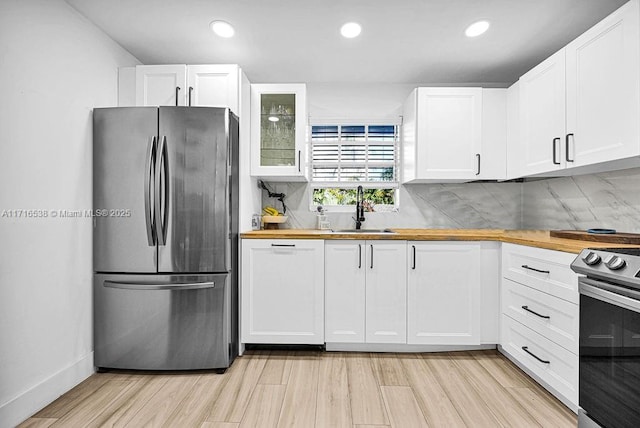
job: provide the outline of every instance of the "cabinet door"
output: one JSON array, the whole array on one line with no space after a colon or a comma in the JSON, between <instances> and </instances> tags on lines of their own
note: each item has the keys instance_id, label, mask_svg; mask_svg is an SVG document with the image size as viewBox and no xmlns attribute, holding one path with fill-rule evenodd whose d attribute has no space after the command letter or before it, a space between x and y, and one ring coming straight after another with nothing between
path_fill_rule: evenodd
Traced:
<instances>
[{"instance_id":1,"label":"cabinet door","mask_svg":"<svg viewBox=\"0 0 640 428\"><path fill-rule=\"evenodd\" d=\"M136 106L174 106L185 105L186 81L186 65L147 65L143 66L136 66Z\"/></svg>"},{"instance_id":2,"label":"cabinet door","mask_svg":"<svg viewBox=\"0 0 640 428\"><path fill-rule=\"evenodd\" d=\"M521 77L519 81L520 89L520 154L523 159L523 175L529 175L547 172L564 168L563 146L565 134L565 50L562 49Z\"/></svg>"},{"instance_id":3,"label":"cabinet door","mask_svg":"<svg viewBox=\"0 0 640 428\"><path fill-rule=\"evenodd\" d=\"M365 339L365 274L367 266L365 264L365 241L326 241L325 247L325 342L364 343Z\"/></svg>"},{"instance_id":4,"label":"cabinet door","mask_svg":"<svg viewBox=\"0 0 640 428\"><path fill-rule=\"evenodd\" d=\"M367 241L365 254L366 278L366 333L365 337L367 343L406 343L406 242L398 243L387 241Z\"/></svg>"},{"instance_id":5,"label":"cabinet door","mask_svg":"<svg viewBox=\"0 0 640 428\"><path fill-rule=\"evenodd\" d=\"M482 155L481 147L482 129L482 88L418 88L417 126L417 174L418 179L431 180L458 180L462 181L475 179L478 172L478 157Z\"/></svg>"},{"instance_id":6,"label":"cabinet door","mask_svg":"<svg viewBox=\"0 0 640 428\"><path fill-rule=\"evenodd\" d=\"M320 240L242 240L241 311L241 342L246 343L305 344L324 344L324 242Z\"/></svg>"},{"instance_id":7,"label":"cabinet door","mask_svg":"<svg viewBox=\"0 0 640 428\"><path fill-rule=\"evenodd\" d=\"M238 87L239 75L239 69L237 65L189 65L187 68L187 105L194 106L227 107L237 115L239 115L238 104L239 91Z\"/></svg>"},{"instance_id":8,"label":"cabinet door","mask_svg":"<svg viewBox=\"0 0 640 428\"><path fill-rule=\"evenodd\" d=\"M409 260L408 289L408 344L461 345L480 345L480 326L481 248L479 243L431 243L409 242L407 248Z\"/></svg>"},{"instance_id":9,"label":"cabinet door","mask_svg":"<svg viewBox=\"0 0 640 428\"><path fill-rule=\"evenodd\" d=\"M507 158L507 89L500 88L482 89L482 153L478 152L477 165L478 169L476 178L483 180L498 180L506 178Z\"/></svg>"},{"instance_id":10,"label":"cabinet door","mask_svg":"<svg viewBox=\"0 0 640 428\"><path fill-rule=\"evenodd\" d=\"M638 3L632 0L569 44L566 49L567 85L567 134L562 142L570 149L564 156L568 166L583 166L611 160L620 159L640 154L638 141L639 135L639 115L640 85L639 54L640 44Z\"/></svg>"},{"instance_id":11,"label":"cabinet door","mask_svg":"<svg viewBox=\"0 0 640 428\"><path fill-rule=\"evenodd\" d=\"M305 164L306 154L306 84L252 84L251 89L251 175L276 180L295 181L307 181L307 169Z\"/></svg>"}]
</instances>

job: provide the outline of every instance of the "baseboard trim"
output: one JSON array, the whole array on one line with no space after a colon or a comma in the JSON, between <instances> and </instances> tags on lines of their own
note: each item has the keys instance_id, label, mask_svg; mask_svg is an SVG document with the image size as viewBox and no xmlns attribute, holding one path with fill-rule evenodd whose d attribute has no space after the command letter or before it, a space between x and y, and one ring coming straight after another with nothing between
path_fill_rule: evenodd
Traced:
<instances>
[{"instance_id":1,"label":"baseboard trim","mask_svg":"<svg viewBox=\"0 0 640 428\"><path fill-rule=\"evenodd\" d=\"M333 351L360 352L384 352L407 353L432 352L445 352L464 351L481 350L496 349L496 344L474 345L419 345L397 344L375 344L353 343L326 343L326 351Z\"/></svg>"},{"instance_id":2,"label":"baseboard trim","mask_svg":"<svg viewBox=\"0 0 640 428\"><path fill-rule=\"evenodd\" d=\"M93 351L75 363L63 369L9 401L0 406L0 428L10 427L14 427L27 419L84 380L94 373L94 358Z\"/></svg>"}]
</instances>

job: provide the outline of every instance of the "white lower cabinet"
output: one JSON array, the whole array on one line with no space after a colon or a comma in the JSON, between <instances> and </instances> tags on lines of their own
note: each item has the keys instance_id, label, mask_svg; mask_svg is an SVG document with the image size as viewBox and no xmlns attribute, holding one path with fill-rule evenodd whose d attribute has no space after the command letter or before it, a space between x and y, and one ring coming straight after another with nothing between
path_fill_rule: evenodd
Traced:
<instances>
[{"instance_id":1,"label":"white lower cabinet","mask_svg":"<svg viewBox=\"0 0 640 428\"><path fill-rule=\"evenodd\" d=\"M325 242L325 336L326 342L348 343L365 343L365 305L366 283L366 268L364 261L365 241L355 241L351 240L339 241L331 241Z\"/></svg>"},{"instance_id":2,"label":"white lower cabinet","mask_svg":"<svg viewBox=\"0 0 640 428\"><path fill-rule=\"evenodd\" d=\"M555 390L550 392L556 392L570 404L577 406L578 400L578 360L577 356L554 342L507 316L503 314L502 321L502 347L523 366Z\"/></svg>"},{"instance_id":3,"label":"white lower cabinet","mask_svg":"<svg viewBox=\"0 0 640 428\"><path fill-rule=\"evenodd\" d=\"M325 343L324 334L324 240L243 239L242 244L241 295L241 343L299 344L321 344Z\"/></svg>"},{"instance_id":4,"label":"white lower cabinet","mask_svg":"<svg viewBox=\"0 0 640 428\"><path fill-rule=\"evenodd\" d=\"M569 267L576 255L562 252L511 244L503 244L502 253L502 268L503 272L501 296L501 346L503 351L520 366L535 377L555 395L572 409L576 410L578 403L578 370L579 300L577 276Z\"/></svg>"},{"instance_id":5,"label":"white lower cabinet","mask_svg":"<svg viewBox=\"0 0 640 428\"><path fill-rule=\"evenodd\" d=\"M409 260L408 287L408 344L456 345L479 345L481 330L480 316L481 306L481 243L463 242L409 242L407 247Z\"/></svg>"},{"instance_id":6,"label":"white lower cabinet","mask_svg":"<svg viewBox=\"0 0 640 428\"><path fill-rule=\"evenodd\" d=\"M406 241L331 241L325 243L325 300L326 308L325 319L326 343L383 343L402 344L406 343Z\"/></svg>"}]
</instances>

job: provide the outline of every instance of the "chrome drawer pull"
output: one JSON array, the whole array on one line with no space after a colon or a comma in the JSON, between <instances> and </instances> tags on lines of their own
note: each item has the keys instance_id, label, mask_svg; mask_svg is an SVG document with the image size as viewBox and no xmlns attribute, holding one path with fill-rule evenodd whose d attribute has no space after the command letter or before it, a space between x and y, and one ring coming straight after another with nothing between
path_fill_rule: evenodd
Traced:
<instances>
[{"instance_id":1,"label":"chrome drawer pull","mask_svg":"<svg viewBox=\"0 0 640 428\"><path fill-rule=\"evenodd\" d=\"M525 269L531 270L536 272L548 274L551 272L547 270L542 270L530 267L527 265L522 265L521 267Z\"/></svg>"},{"instance_id":2,"label":"chrome drawer pull","mask_svg":"<svg viewBox=\"0 0 640 428\"><path fill-rule=\"evenodd\" d=\"M531 352L529 351L527 346L522 346L522 350L523 350L527 353L533 357L537 360L541 362L546 364L550 364L550 361L546 360L544 360L540 358Z\"/></svg>"},{"instance_id":3,"label":"chrome drawer pull","mask_svg":"<svg viewBox=\"0 0 640 428\"><path fill-rule=\"evenodd\" d=\"M528 308L528 306L521 306L524 310L529 312L541 318L548 319L550 319L550 316L544 315L542 315Z\"/></svg>"}]
</instances>

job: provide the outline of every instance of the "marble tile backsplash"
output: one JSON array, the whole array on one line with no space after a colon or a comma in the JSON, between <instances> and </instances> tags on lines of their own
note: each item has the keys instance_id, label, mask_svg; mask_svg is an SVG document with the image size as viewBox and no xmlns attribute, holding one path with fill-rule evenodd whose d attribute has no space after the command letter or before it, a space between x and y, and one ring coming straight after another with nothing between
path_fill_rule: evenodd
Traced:
<instances>
[{"instance_id":1,"label":"marble tile backsplash","mask_svg":"<svg viewBox=\"0 0 640 428\"><path fill-rule=\"evenodd\" d=\"M464 184L413 184L402 186L399 193L400 202L398 211L366 213L366 220L362 228L372 229L393 227L402 228L495 228L518 229L521 223L521 211L522 183L466 183ZM311 186L307 183L275 183L271 182L267 184L272 191L286 193L287 214L289 218L287 226L291 228L316 228L316 214L310 210L310 198ZM354 228L353 218L354 212L341 213L327 212L328 218L333 229ZM263 192L263 206L272 205L281 210L281 205L277 200L267 197L267 192Z\"/></svg>"},{"instance_id":2,"label":"marble tile backsplash","mask_svg":"<svg viewBox=\"0 0 640 428\"><path fill-rule=\"evenodd\" d=\"M567 229L612 228L621 232L640 233L640 168L619 171L571 177L553 178L532 181L499 183L427 184L413 184L400 186L400 209L396 212L367 213L363 228L493 228L516 229ZM316 228L316 213L309 209L311 186L307 183L279 183L269 182L268 186L274 191L285 193L289 219L286 228ZM353 213L329 213L328 217L333 228L354 228ZM272 205L281 210L280 203L263 192L263 206Z\"/></svg>"},{"instance_id":3,"label":"marble tile backsplash","mask_svg":"<svg viewBox=\"0 0 640 428\"><path fill-rule=\"evenodd\" d=\"M640 233L640 168L629 169L605 173L530 181L522 184L522 229L572 229L583 230L591 228L611 228L621 232Z\"/></svg>"}]
</instances>

